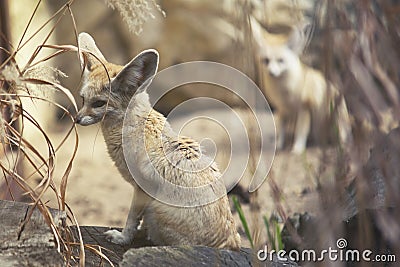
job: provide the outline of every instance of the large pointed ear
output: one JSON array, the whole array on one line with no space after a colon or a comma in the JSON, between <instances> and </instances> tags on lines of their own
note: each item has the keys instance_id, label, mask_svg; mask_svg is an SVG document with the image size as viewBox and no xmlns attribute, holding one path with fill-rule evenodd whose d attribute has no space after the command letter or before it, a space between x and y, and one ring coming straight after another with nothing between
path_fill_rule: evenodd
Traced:
<instances>
[{"instance_id":1,"label":"large pointed ear","mask_svg":"<svg viewBox=\"0 0 400 267\"><path fill-rule=\"evenodd\" d=\"M127 64L124 67L117 75L113 80L111 84L111 90L115 92L119 91L125 94L132 95L138 90L142 91L146 89L151 82L157 71L158 67L159 59L159 55L157 51L153 49L149 49L142 52Z\"/></svg>"},{"instance_id":2,"label":"large pointed ear","mask_svg":"<svg viewBox=\"0 0 400 267\"><path fill-rule=\"evenodd\" d=\"M83 32L79 34L78 39L78 44L81 50L86 50L90 52L91 53L87 53L81 52L81 61L82 67L85 66L85 62L88 70L91 70L93 66L100 64L101 64L101 61L106 61L104 57L101 52L96 45L94 40L88 33L84 32Z\"/></svg>"},{"instance_id":3,"label":"large pointed ear","mask_svg":"<svg viewBox=\"0 0 400 267\"><path fill-rule=\"evenodd\" d=\"M258 47L258 49L263 49L265 45L263 35L266 30L262 27L258 21L252 16L250 16L250 24L252 32L253 37Z\"/></svg>"},{"instance_id":4,"label":"large pointed ear","mask_svg":"<svg viewBox=\"0 0 400 267\"><path fill-rule=\"evenodd\" d=\"M292 30L290 34L287 42L287 46L293 51L297 54L301 54L307 45L311 37L312 31L312 26L309 22L304 22L300 24L292 27Z\"/></svg>"}]
</instances>

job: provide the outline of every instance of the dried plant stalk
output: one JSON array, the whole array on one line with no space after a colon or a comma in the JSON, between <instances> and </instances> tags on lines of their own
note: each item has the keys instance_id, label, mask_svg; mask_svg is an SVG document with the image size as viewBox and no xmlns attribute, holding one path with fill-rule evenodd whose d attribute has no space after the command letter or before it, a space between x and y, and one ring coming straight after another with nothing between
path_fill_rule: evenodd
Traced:
<instances>
[{"instance_id":1,"label":"dried plant stalk","mask_svg":"<svg viewBox=\"0 0 400 267\"><path fill-rule=\"evenodd\" d=\"M127 24L130 31L138 35L142 32L142 27L145 22L150 18L155 18L153 13L154 8L159 12L165 17L166 15L159 5L157 4L155 0L106 0L106 2L112 9L116 9L120 14L122 18Z\"/></svg>"}]
</instances>

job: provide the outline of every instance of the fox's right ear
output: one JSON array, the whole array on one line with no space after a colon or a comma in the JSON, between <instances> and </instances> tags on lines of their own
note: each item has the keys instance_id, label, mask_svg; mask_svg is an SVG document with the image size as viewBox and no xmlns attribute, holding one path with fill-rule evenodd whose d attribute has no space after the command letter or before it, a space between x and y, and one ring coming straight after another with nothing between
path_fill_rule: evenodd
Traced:
<instances>
[{"instance_id":1,"label":"fox's right ear","mask_svg":"<svg viewBox=\"0 0 400 267\"><path fill-rule=\"evenodd\" d=\"M90 52L90 53L81 51L80 58L82 69L85 65L89 72L92 68L92 67L96 65L101 64L101 61L106 61L104 56L103 56L101 52L96 45L94 39L88 33L84 32L83 32L79 34L78 39L78 44L81 50L86 50Z\"/></svg>"},{"instance_id":2,"label":"fox's right ear","mask_svg":"<svg viewBox=\"0 0 400 267\"><path fill-rule=\"evenodd\" d=\"M151 82L155 75L157 71L159 62L159 55L157 51L153 49L149 49L142 52L127 64L124 67L117 75L113 80L111 85L112 85L113 90L119 90L123 93L128 95L132 95L136 92L142 91L146 89Z\"/></svg>"},{"instance_id":3,"label":"fox's right ear","mask_svg":"<svg viewBox=\"0 0 400 267\"><path fill-rule=\"evenodd\" d=\"M307 22L304 22L297 25L293 25L291 33L289 36L287 43L288 47L293 51L298 54L301 54L306 47L311 37L313 28L312 29L312 24L311 24Z\"/></svg>"}]
</instances>

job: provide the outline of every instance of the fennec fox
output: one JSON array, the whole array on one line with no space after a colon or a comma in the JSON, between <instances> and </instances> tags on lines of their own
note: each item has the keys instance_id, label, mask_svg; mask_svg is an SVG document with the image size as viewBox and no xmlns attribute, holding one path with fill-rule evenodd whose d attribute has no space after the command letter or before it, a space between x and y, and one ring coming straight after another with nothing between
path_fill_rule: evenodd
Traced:
<instances>
[{"instance_id":1,"label":"fennec fox","mask_svg":"<svg viewBox=\"0 0 400 267\"><path fill-rule=\"evenodd\" d=\"M306 39L304 36L304 31L298 27L294 27L289 37L278 34L272 34L268 32L253 18L251 18L251 25L255 42L256 40L260 68L266 96L275 109L275 120L278 134L277 143L277 148L282 150L285 140L285 133L290 124L294 124L294 139L292 147L292 152L299 154L305 150L307 139L309 135L312 121L317 134L326 127L333 128L328 122L337 120L339 142L343 145L350 141L351 135L350 121L345 101L336 88L331 84L327 82L322 73L302 63L299 57L304 47ZM332 110L337 110L333 114Z\"/></svg>"},{"instance_id":2,"label":"fennec fox","mask_svg":"<svg viewBox=\"0 0 400 267\"><path fill-rule=\"evenodd\" d=\"M214 163L202 171L190 172L183 170L178 166L187 165L196 167L196 162L200 154L199 144L189 138L180 137L172 131L164 116L152 109L146 89L156 73L158 65L158 52L154 50L143 51L125 66L120 66L107 62L90 35L82 32L79 36L79 44L86 63L82 87L80 93L83 98L84 103L76 118L77 123L85 126L100 122L108 151L124 179L134 186L134 195L125 227L122 232L111 230L105 233L108 239L112 242L120 244L127 244L132 243L140 221L142 220L142 228L147 231L149 239L156 245L201 245L236 250L240 249L240 239L231 212L223 181L216 184L224 193L223 197L209 204L196 207L178 207L165 204L150 197L139 187L130 173L123 154L122 140L123 120L130 100L134 101L130 122L132 130L129 136L134 143L144 134L145 144L138 144L132 147L132 158L136 173L145 179L152 180L154 175L149 164L153 164L158 173L164 174L164 179L180 186L200 186L216 181L220 174ZM166 150L169 156L166 161ZM148 157L150 161L143 160Z\"/></svg>"}]
</instances>

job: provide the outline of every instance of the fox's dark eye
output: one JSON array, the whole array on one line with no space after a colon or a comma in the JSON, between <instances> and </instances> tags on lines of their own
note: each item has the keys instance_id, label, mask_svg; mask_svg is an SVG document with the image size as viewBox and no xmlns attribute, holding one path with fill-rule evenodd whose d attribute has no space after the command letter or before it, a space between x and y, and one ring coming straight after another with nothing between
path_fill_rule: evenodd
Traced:
<instances>
[{"instance_id":1,"label":"fox's dark eye","mask_svg":"<svg viewBox=\"0 0 400 267\"><path fill-rule=\"evenodd\" d=\"M266 65L268 65L270 61L269 58L263 58L262 62Z\"/></svg>"},{"instance_id":2,"label":"fox's dark eye","mask_svg":"<svg viewBox=\"0 0 400 267\"><path fill-rule=\"evenodd\" d=\"M99 100L92 103L92 105L93 108L98 108L103 106L108 102L103 100Z\"/></svg>"},{"instance_id":3,"label":"fox's dark eye","mask_svg":"<svg viewBox=\"0 0 400 267\"><path fill-rule=\"evenodd\" d=\"M278 58L277 61L279 63L283 63L284 62L283 58Z\"/></svg>"}]
</instances>

